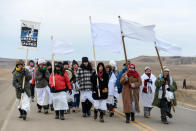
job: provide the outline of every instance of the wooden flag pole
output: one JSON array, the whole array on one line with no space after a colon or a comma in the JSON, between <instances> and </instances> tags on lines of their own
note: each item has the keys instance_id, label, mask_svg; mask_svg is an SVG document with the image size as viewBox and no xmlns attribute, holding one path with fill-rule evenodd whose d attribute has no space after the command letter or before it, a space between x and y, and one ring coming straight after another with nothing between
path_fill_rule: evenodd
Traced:
<instances>
[{"instance_id":1,"label":"wooden flag pole","mask_svg":"<svg viewBox=\"0 0 196 131\"><path fill-rule=\"evenodd\" d=\"M51 61L52 65L52 71L53 83L54 87L55 86L55 82L54 71L54 67L55 69L54 64L54 53L52 53L52 57ZM53 41L53 36L51 36L51 41Z\"/></svg>"},{"instance_id":2,"label":"wooden flag pole","mask_svg":"<svg viewBox=\"0 0 196 131\"><path fill-rule=\"evenodd\" d=\"M27 46L26 50L26 54L25 67L25 71L26 69L26 68L28 61L28 51L29 51ZM25 83L25 75L23 78L22 89L24 89ZM23 96L23 92L21 95L20 104L22 104Z\"/></svg>"},{"instance_id":3,"label":"wooden flag pole","mask_svg":"<svg viewBox=\"0 0 196 131\"><path fill-rule=\"evenodd\" d=\"M160 56L159 51L157 47L156 41L154 42L155 44L155 48L158 58L162 72L162 76L164 71L163 69L163 66L162 61ZM173 112L175 112L175 109L174 104L172 99L171 102ZM163 88L163 91L165 91L165 85Z\"/></svg>"},{"instance_id":4,"label":"wooden flag pole","mask_svg":"<svg viewBox=\"0 0 196 131\"><path fill-rule=\"evenodd\" d=\"M96 54L95 54L95 48L94 45L93 45L93 56L94 56L94 64L95 64L94 66L95 66L95 70L97 75L98 74L97 69L96 69L97 63L96 63ZM100 88L98 88L98 97L100 97ZM97 77L97 86L99 87L99 81ZM91 16L89 16L89 19L91 24ZM93 43L92 43L93 44Z\"/></svg>"},{"instance_id":5,"label":"wooden flag pole","mask_svg":"<svg viewBox=\"0 0 196 131\"><path fill-rule=\"evenodd\" d=\"M120 16L118 16L121 30L122 41L123 43L124 54L126 63L127 70L128 72L128 62L126 50L125 42L122 29L121 27Z\"/></svg>"}]
</instances>

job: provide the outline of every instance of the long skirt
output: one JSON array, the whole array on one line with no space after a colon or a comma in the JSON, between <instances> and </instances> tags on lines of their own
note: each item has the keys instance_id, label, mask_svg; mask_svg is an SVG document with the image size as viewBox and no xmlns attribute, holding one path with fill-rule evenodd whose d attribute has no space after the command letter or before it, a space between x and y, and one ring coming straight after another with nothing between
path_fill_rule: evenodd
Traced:
<instances>
[{"instance_id":1,"label":"long skirt","mask_svg":"<svg viewBox=\"0 0 196 131\"><path fill-rule=\"evenodd\" d=\"M26 111L26 112L30 111L30 97L27 96L26 92L23 93L22 102L19 98L18 101L18 108Z\"/></svg>"},{"instance_id":2,"label":"long skirt","mask_svg":"<svg viewBox=\"0 0 196 131\"><path fill-rule=\"evenodd\" d=\"M37 103L42 106L45 106L49 104L52 104L52 96L50 90L51 89L47 86L43 88L36 88L37 98Z\"/></svg>"},{"instance_id":3,"label":"long skirt","mask_svg":"<svg viewBox=\"0 0 196 131\"><path fill-rule=\"evenodd\" d=\"M99 109L104 111L107 110L106 101L107 100L94 100L94 107L95 109Z\"/></svg>"},{"instance_id":4,"label":"long skirt","mask_svg":"<svg viewBox=\"0 0 196 131\"><path fill-rule=\"evenodd\" d=\"M94 99L92 97L92 91L80 91L81 95L81 102L86 102L84 101L89 100L93 105L94 103Z\"/></svg>"},{"instance_id":5,"label":"long skirt","mask_svg":"<svg viewBox=\"0 0 196 131\"><path fill-rule=\"evenodd\" d=\"M54 93L52 93L53 102L53 106L55 110L68 110L69 108L67 100L67 93L63 91L62 92Z\"/></svg>"}]
</instances>

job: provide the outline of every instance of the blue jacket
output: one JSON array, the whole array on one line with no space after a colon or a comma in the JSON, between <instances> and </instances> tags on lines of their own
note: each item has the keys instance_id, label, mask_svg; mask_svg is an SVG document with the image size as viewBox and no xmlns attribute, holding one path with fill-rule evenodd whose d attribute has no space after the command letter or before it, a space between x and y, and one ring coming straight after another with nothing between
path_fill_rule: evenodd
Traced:
<instances>
[{"instance_id":1,"label":"blue jacket","mask_svg":"<svg viewBox=\"0 0 196 131\"><path fill-rule=\"evenodd\" d=\"M125 68L121 70L117 78L117 88L122 89L123 87L120 82L121 76L122 78L122 74L126 72L127 70L126 66Z\"/></svg>"}]
</instances>

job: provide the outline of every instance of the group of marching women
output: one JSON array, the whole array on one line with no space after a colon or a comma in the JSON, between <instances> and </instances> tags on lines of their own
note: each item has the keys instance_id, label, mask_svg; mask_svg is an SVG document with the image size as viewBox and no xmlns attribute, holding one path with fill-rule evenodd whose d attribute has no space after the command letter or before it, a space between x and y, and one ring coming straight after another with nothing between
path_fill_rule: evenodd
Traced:
<instances>
[{"instance_id":1,"label":"group of marching women","mask_svg":"<svg viewBox=\"0 0 196 131\"><path fill-rule=\"evenodd\" d=\"M127 67L125 63L123 68L119 73L115 61L111 61L106 67L103 62L99 62L95 69L93 69L92 64L89 62L88 57L83 57L80 67L77 61L73 60L71 67L68 61L60 62L55 62L53 70L51 63L46 61L43 59L39 59L35 62L31 60L26 68L23 60L19 60L16 62L16 66L13 72L13 85L16 90L16 94L18 101L18 107L20 114L19 118L26 120L27 112L30 111L30 99L34 102L35 93L34 90L36 90L37 104L38 112L41 113L43 108L44 114L48 114L50 107L51 111L55 111L55 119L59 119L64 120L64 113L70 113L71 107L73 112L79 112L80 101L81 101L82 111L82 116L87 117L91 115L91 108L94 107L94 118L96 121L99 113L99 121L104 123L104 115L108 112L110 117L114 117L114 112L117 107L117 101L121 92L122 94L123 108L126 118L126 123L130 123L130 117L131 121L135 121L135 113L140 113L139 101L141 97L143 106L144 116L145 118L149 118L153 106L159 107L161 112L161 119L164 124L168 124L167 117L172 118L171 107L176 105L176 100L174 92L177 90L177 86L170 74L169 68L165 66L162 73L157 78L153 75L150 66L145 66L144 73L141 77L134 64L129 62Z\"/></svg>"}]
</instances>

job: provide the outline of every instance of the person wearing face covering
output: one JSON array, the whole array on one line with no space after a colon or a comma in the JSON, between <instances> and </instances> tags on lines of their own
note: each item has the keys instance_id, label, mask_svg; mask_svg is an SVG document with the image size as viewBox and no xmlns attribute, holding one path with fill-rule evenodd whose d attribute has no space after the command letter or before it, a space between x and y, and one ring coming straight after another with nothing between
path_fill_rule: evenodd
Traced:
<instances>
[{"instance_id":1,"label":"person wearing face covering","mask_svg":"<svg viewBox=\"0 0 196 131\"><path fill-rule=\"evenodd\" d=\"M52 98L49 86L48 87L49 83L49 78L50 74L48 70L47 69L46 61L43 59L39 59L38 62L38 67L35 73L36 92L37 94L37 102L38 112L40 113L42 109L43 106L44 110L44 114L48 114L49 105L52 104Z\"/></svg>"},{"instance_id":2,"label":"person wearing face covering","mask_svg":"<svg viewBox=\"0 0 196 131\"><path fill-rule=\"evenodd\" d=\"M49 83L53 97L53 103L54 109L56 114L55 119L59 119L59 114L61 120L64 120L64 111L69 109L67 99L67 95L66 91L68 90L71 95L72 89L69 78L66 72L64 72L62 67L62 63L59 62L55 64L54 79L54 83L53 80L53 76L51 73Z\"/></svg>"},{"instance_id":3,"label":"person wearing face covering","mask_svg":"<svg viewBox=\"0 0 196 131\"><path fill-rule=\"evenodd\" d=\"M154 99L154 95L156 87L155 84L156 77L151 73L151 68L148 66L145 67L145 72L141 77L142 81L142 85L140 87L140 94L142 102L144 109L144 116L145 118L149 118L150 116L150 112L152 108L152 103Z\"/></svg>"},{"instance_id":4,"label":"person wearing face covering","mask_svg":"<svg viewBox=\"0 0 196 131\"><path fill-rule=\"evenodd\" d=\"M142 83L141 78L139 74L136 70L136 68L134 64L132 63L128 65L128 70L122 76L120 80L120 82L123 86L122 92L123 106L123 112L125 113L126 117L126 123L130 123L130 114L131 116L131 121L135 121L135 113L138 112L138 113L140 112L139 105L139 87L140 87Z\"/></svg>"},{"instance_id":5,"label":"person wearing face covering","mask_svg":"<svg viewBox=\"0 0 196 131\"><path fill-rule=\"evenodd\" d=\"M13 72L13 79L12 83L15 88L16 92L16 96L19 104L18 105L18 109L20 113L20 114L19 118L23 118L23 120L26 120L28 110L29 112L30 110L30 100L31 94L30 85L29 81L33 78L32 77L28 69L25 69L25 65L23 60L17 60L16 63L16 67ZM25 78L24 88L22 87L23 85L23 80L24 76Z\"/></svg>"}]
</instances>

